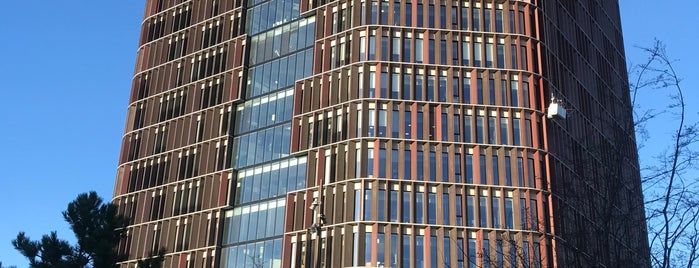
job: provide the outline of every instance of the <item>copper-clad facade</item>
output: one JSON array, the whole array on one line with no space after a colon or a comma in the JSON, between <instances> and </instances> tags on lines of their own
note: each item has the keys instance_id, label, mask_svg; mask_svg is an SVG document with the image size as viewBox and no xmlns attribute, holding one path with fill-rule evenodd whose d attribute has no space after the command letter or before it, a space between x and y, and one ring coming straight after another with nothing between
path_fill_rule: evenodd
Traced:
<instances>
[{"instance_id":1,"label":"copper-clad facade","mask_svg":"<svg viewBox=\"0 0 699 268\"><path fill-rule=\"evenodd\" d=\"M348 0L326 1L302 0L147 0L114 198L131 223L117 250L126 256L120 266L131 267L162 247L166 249L165 267L649 267L644 214L617 0L466 0L418 1ZM548 119L546 112L552 96L565 102L568 118Z\"/></svg>"}]
</instances>

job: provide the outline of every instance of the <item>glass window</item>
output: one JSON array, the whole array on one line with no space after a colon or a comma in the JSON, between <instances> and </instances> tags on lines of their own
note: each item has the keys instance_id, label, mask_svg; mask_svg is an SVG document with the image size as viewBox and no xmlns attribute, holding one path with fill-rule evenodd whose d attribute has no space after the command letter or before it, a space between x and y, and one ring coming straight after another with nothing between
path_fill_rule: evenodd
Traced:
<instances>
[{"instance_id":1,"label":"glass window","mask_svg":"<svg viewBox=\"0 0 699 268\"><path fill-rule=\"evenodd\" d=\"M401 25L400 22L401 9L400 8L400 2L398 1L399 2L394 2L393 7L394 7L393 14L393 25L396 26Z\"/></svg>"},{"instance_id":2,"label":"glass window","mask_svg":"<svg viewBox=\"0 0 699 268\"><path fill-rule=\"evenodd\" d=\"M459 153L455 153L454 162L454 170L455 182L460 183L461 183L461 154Z\"/></svg>"},{"instance_id":3,"label":"glass window","mask_svg":"<svg viewBox=\"0 0 699 268\"><path fill-rule=\"evenodd\" d=\"M369 38L369 55L368 60L375 60L376 44L375 45L376 41L375 38L377 38L373 35L370 35Z\"/></svg>"},{"instance_id":4,"label":"glass window","mask_svg":"<svg viewBox=\"0 0 699 268\"><path fill-rule=\"evenodd\" d=\"M445 193L443 194L442 195L442 224L447 225L451 224L450 223L450 218L449 207L450 209L449 202L449 195Z\"/></svg>"},{"instance_id":5,"label":"glass window","mask_svg":"<svg viewBox=\"0 0 699 268\"><path fill-rule=\"evenodd\" d=\"M514 145L521 145L520 121L520 119L516 118L514 118L513 121L513 135Z\"/></svg>"},{"instance_id":6,"label":"glass window","mask_svg":"<svg viewBox=\"0 0 699 268\"><path fill-rule=\"evenodd\" d=\"M389 210L389 221L393 222L397 222L398 220L398 191L392 189L390 190L389 203L390 201Z\"/></svg>"},{"instance_id":7,"label":"glass window","mask_svg":"<svg viewBox=\"0 0 699 268\"><path fill-rule=\"evenodd\" d=\"M434 193L428 193L428 197L427 204L428 205L427 209L428 215L428 224L435 224L437 223L436 218L436 206L437 208L436 199L436 194Z\"/></svg>"},{"instance_id":8,"label":"glass window","mask_svg":"<svg viewBox=\"0 0 699 268\"><path fill-rule=\"evenodd\" d=\"M391 168L391 178L398 178L398 150L396 149L392 149Z\"/></svg>"},{"instance_id":9,"label":"glass window","mask_svg":"<svg viewBox=\"0 0 699 268\"><path fill-rule=\"evenodd\" d=\"M448 153L446 152L442 152L442 157L441 161L442 167L442 172L441 179L444 183L445 182L449 181L449 177L448 160Z\"/></svg>"},{"instance_id":10,"label":"glass window","mask_svg":"<svg viewBox=\"0 0 699 268\"><path fill-rule=\"evenodd\" d=\"M468 256L469 268L479 268L478 263L476 240L469 237L468 242Z\"/></svg>"},{"instance_id":11,"label":"glass window","mask_svg":"<svg viewBox=\"0 0 699 268\"><path fill-rule=\"evenodd\" d=\"M422 111L418 111L417 114L417 139L423 139L424 132L423 117L423 113Z\"/></svg>"},{"instance_id":12,"label":"glass window","mask_svg":"<svg viewBox=\"0 0 699 268\"><path fill-rule=\"evenodd\" d=\"M435 82L434 75L428 75L427 78L427 100L430 101L434 101L434 84Z\"/></svg>"},{"instance_id":13,"label":"glass window","mask_svg":"<svg viewBox=\"0 0 699 268\"><path fill-rule=\"evenodd\" d=\"M523 171L524 173L523 166L523 159L522 157L518 157L517 159L518 185L518 186L522 187L526 186L524 184Z\"/></svg>"},{"instance_id":14,"label":"glass window","mask_svg":"<svg viewBox=\"0 0 699 268\"><path fill-rule=\"evenodd\" d=\"M472 27L474 31L479 31L480 29L480 8L474 8L472 9L473 13L473 22Z\"/></svg>"},{"instance_id":15,"label":"glass window","mask_svg":"<svg viewBox=\"0 0 699 268\"><path fill-rule=\"evenodd\" d=\"M475 197L470 195L468 196L467 197L467 209L466 213L467 217L467 226L474 227L475 225L475 218L474 214L475 210Z\"/></svg>"},{"instance_id":16,"label":"glass window","mask_svg":"<svg viewBox=\"0 0 699 268\"><path fill-rule=\"evenodd\" d=\"M536 268L540 268L542 260L540 254L540 245L538 242L534 242L533 245L533 255L534 267Z\"/></svg>"},{"instance_id":17,"label":"glass window","mask_svg":"<svg viewBox=\"0 0 699 268\"><path fill-rule=\"evenodd\" d=\"M469 15L468 8L464 6L462 6L461 9L461 29L463 30L467 30L469 29L468 25L469 19Z\"/></svg>"},{"instance_id":18,"label":"glass window","mask_svg":"<svg viewBox=\"0 0 699 268\"><path fill-rule=\"evenodd\" d=\"M405 25L408 26L412 26L412 4L410 3L406 3L405 12ZM407 61L409 61L408 59Z\"/></svg>"},{"instance_id":19,"label":"glass window","mask_svg":"<svg viewBox=\"0 0 699 268\"><path fill-rule=\"evenodd\" d=\"M504 64L505 64L504 45L499 43L498 45L497 43L497 67L500 68L505 68ZM503 104L504 106L504 103Z\"/></svg>"},{"instance_id":20,"label":"glass window","mask_svg":"<svg viewBox=\"0 0 699 268\"><path fill-rule=\"evenodd\" d=\"M440 102L446 102L447 100L447 94L446 90L447 86L447 80L446 76L439 76L438 93L438 98ZM442 121L445 122L446 124L446 121Z\"/></svg>"},{"instance_id":21,"label":"glass window","mask_svg":"<svg viewBox=\"0 0 699 268\"><path fill-rule=\"evenodd\" d=\"M382 109L379 109L379 122L378 137L386 137L387 127L387 122L386 120L387 114L386 110ZM371 113L374 109L369 109L370 114L369 115L370 129L371 127L371 117L372 117Z\"/></svg>"},{"instance_id":22,"label":"glass window","mask_svg":"<svg viewBox=\"0 0 699 268\"><path fill-rule=\"evenodd\" d=\"M391 137L394 138L399 138L399 112L398 107L394 107L392 111L391 120L391 122L396 122L391 124Z\"/></svg>"},{"instance_id":23,"label":"glass window","mask_svg":"<svg viewBox=\"0 0 699 268\"><path fill-rule=\"evenodd\" d=\"M389 58L389 53L388 55L389 47L389 38L386 36L382 36L381 39L381 60L387 61Z\"/></svg>"},{"instance_id":24,"label":"glass window","mask_svg":"<svg viewBox=\"0 0 699 268\"><path fill-rule=\"evenodd\" d=\"M416 164L417 172L417 180L421 180L420 181L424 180L424 156L422 151L419 147L418 149L417 156L417 166Z\"/></svg>"},{"instance_id":25,"label":"glass window","mask_svg":"<svg viewBox=\"0 0 699 268\"><path fill-rule=\"evenodd\" d=\"M417 27L423 27L423 19L424 7L422 3L418 3L417 8Z\"/></svg>"},{"instance_id":26,"label":"glass window","mask_svg":"<svg viewBox=\"0 0 699 268\"><path fill-rule=\"evenodd\" d=\"M496 262L497 267L505 267L504 264L505 266L504 252L502 246L502 239L498 237L498 238L495 242L495 252L497 255Z\"/></svg>"},{"instance_id":27,"label":"glass window","mask_svg":"<svg viewBox=\"0 0 699 268\"><path fill-rule=\"evenodd\" d=\"M473 157L471 154L467 154L466 157L466 183L473 183Z\"/></svg>"},{"instance_id":28,"label":"glass window","mask_svg":"<svg viewBox=\"0 0 699 268\"><path fill-rule=\"evenodd\" d=\"M378 190L377 219L379 221L385 221L386 219L385 215L386 197L386 190L385 190L379 189L381 190Z\"/></svg>"},{"instance_id":29,"label":"glass window","mask_svg":"<svg viewBox=\"0 0 699 268\"><path fill-rule=\"evenodd\" d=\"M372 1L371 4L371 24L377 24L378 22L378 2L374 1Z\"/></svg>"},{"instance_id":30,"label":"glass window","mask_svg":"<svg viewBox=\"0 0 699 268\"><path fill-rule=\"evenodd\" d=\"M398 37L394 37L393 36L392 41L391 52L392 50L391 59L393 61L400 61L400 49L401 51L400 38Z\"/></svg>"},{"instance_id":31,"label":"glass window","mask_svg":"<svg viewBox=\"0 0 699 268\"><path fill-rule=\"evenodd\" d=\"M378 237L376 241L377 259L377 264L384 264L385 257L385 251L384 253L385 245L385 234L382 232L378 232ZM368 240L365 241L371 241L371 233L368 233L365 235L370 236ZM370 259L366 264L368 267L370 264ZM368 255L369 260L371 257L371 251ZM372 243L366 243L369 244L374 244Z\"/></svg>"},{"instance_id":32,"label":"glass window","mask_svg":"<svg viewBox=\"0 0 699 268\"><path fill-rule=\"evenodd\" d=\"M435 8L433 4L429 4L428 7L428 24L430 28L434 28L435 26Z\"/></svg>"},{"instance_id":33,"label":"glass window","mask_svg":"<svg viewBox=\"0 0 699 268\"><path fill-rule=\"evenodd\" d=\"M496 135L495 131L496 127L496 118L493 116L488 116L488 143L493 144L497 143L496 142Z\"/></svg>"},{"instance_id":34,"label":"glass window","mask_svg":"<svg viewBox=\"0 0 699 268\"><path fill-rule=\"evenodd\" d=\"M495 22L496 32L503 32L503 10L501 9L496 9L495 11L495 15L496 19ZM502 267L501 265L500 267Z\"/></svg>"},{"instance_id":35,"label":"glass window","mask_svg":"<svg viewBox=\"0 0 699 268\"><path fill-rule=\"evenodd\" d=\"M527 204L527 200L524 198L520 198L520 214L522 227L521 228L525 230L528 229L528 215L526 206Z\"/></svg>"},{"instance_id":36,"label":"glass window","mask_svg":"<svg viewBox=\"0 0 699 268\"><path fill-rule=\"evenodd\" d=\"M404 113L404 138L408 139L411 137L412 125L411 111L410 110L406 110Z\"/></svg>"},{"instance_id":37,"label":"glass window","mask_svg":"<svg viewBox=\"0 0 699 268\"><path fill-rule=\"evenodd\" d=\"M493 227L496 228L502 228L500 218L500 198L494 197L492 197L492 206L493 212L492 210L493 220Z\"/></svg>"},{"instance_id":38,"label":"glass window","mask_svg":"<svg viewBox=\"0 0 699 268\"><path fill-rule=\"evenodd\" d=\"M424 223L423 213L424 203L424 193L417 192L416 194L415 192L415 223Z\"/></svg>"},{"instance_id":39,"label":"glass window","mask_svg":"<svg viewBox=\"0 0 699 268\"><path fill-rule=\"evenodd\" d=\"M525 129L524 133L525 137L526 146L532 146L532 130L531 125L532 127L531 120L529 119L525 119L525 123L524 125Z\"/></svg>"},{"instance_id":40,"label":"glass window","mask_svg":"<svg viewBox=\"0 0 699 268\"><path fill-rule=\"evenodd\" d=\"M370 177L376 177L377 174L374 173L374 149L368 149L368 153L367 154L368 156L366 165L367 167L367 176Z\"/></svg>"},{"instance_id":41,"label":"glass window","mask_svg":"<svg viewBox=\"0 0 699 268\"><path fill-rule=\"evenodd\" d=\"M483 95L483 82L482 78L477 78L477 100L478 104L484 104Z\"/></svg>"},{"instance_id":42,"label":"glass window","mask_svg":"<svg viewBox=\"0 0 699 268\"><path fill-rule=\"evenodd\" d=\"M505 173L506 185L508 186L512 186L512 182L511 169L510 157L509 156L505 156Z\"/></svg>"},{"instance_id":43,"label":"glass window","mask_svg":"<svg viewBox=\"0 0 699 268\"><path fill-rule=\"evenodd\" d=\"M501 141L500 139L501 144L509 144L508 135L507 136L508 130L508 119L506 118L500 118L500 131Z\"/></svg>"},{"instance_id":44,"label":"glass window","mask_svg":"<svg viewBox=\"0 0 699 268\"><path fill-rule=\"evenodd\" d=\"M444 237L443 240L443 257L444 267L451 267L451 239L448 237ZM431 266L434 267L438 267L436 266Z\"/></svg>"},{"instance_id":45,"label":"glass window","mask_svg":"<svg viewBox=\"0 0 699 268\"><path fill-rule=\"evenodd\" d=\"M352 264L353 266L357 266L359 261L359 242L358 233L353 233L353 237L352 241L353 247L352 260Z\"/></svg>"},{"instance_id":46,"label":"glass window","mask_svg":"<svg viewBox=\"0 0 699 268\"><path fill-rule=\"evenodd\" d=\"M461 141L461 132L460 127L461 119L459 114L455 114L452 121L453 127L454 141L459 142Z\"/></svg>"},{"instance_id":47,"label":"glass window","mask_svg":"<svg viewBox=\"0 0 699 268\"><path fill-rule=\"evenodd\" d=\"M514 45L511 45L510 58L511 56L510 63L510 68L515 69L517 69L518 68L517 63L517 52L516 45L512 44Z\"/></svg>"},{"instance_id":48,"label":"glass window","mask_svg":"<svg viewBox=\"0 0 699 268\"><path fill-rule=\"evenodd\" d=\"M445 29L446 27L446 15L447 17L446 10L446 6L444 5L440 5L440 28Z\"/></svg>"},{"instance_id":49,"label":"glass window","mask_svg":"<svg viewBox=\"0 0 699 268\"><path fill-rule=\"evenodd\" d=\"M471 92L470 83L471 85L470 77L466 77L462 78L462 83L464 100L463 103L467 103L467 104L471 102L470 98L471 96ZM468 129L466 130L470 132L470 129ZM471 135L466 135L467 137Z\"/></svg>"},{"instance_id":50,"label":"glass window","mask_svg":"<svg viewBox=\"0 0 699 268\"><path fill-rule=\"evenodd\" d=\"M487 217L487 197L483 196L482 196L480 197L479 198L479 211L480 227L490 227L488 226Z\"/></svg>"},{"instance_id":51,"label":"glass window","mask_svg":"<svg viewBox=\"0 0 699 268\"><path fill-rule=\"evenodd\" d=\"M403 160L404 166L403 175L404 179L410 179L411 177L411 166L412 168L411 161L411 152L409 148L406 148L404 152L404 162Z\"/></svg>"},{"instance_id":52,"label":"glass window","mask_svg":"<svg viewBox=\"0 0 699 268\"><path fill-rule=\"evenodd\" d=\"M529 250L528 242L527 241L523 241L523 247L522 245L523 250L523 254L522 259L524 268L528 268L530 267Z\"/></svg>"},{"instance_id":53,"label":"glass window","mask_svg":"<svg viewBox=\"0 0 699 268\"><path fill-rule=\"evenodd\" d=\"M459 53L458 52L458 41L455 40L451 42L452 46L451 47L451 53L452 59L451 64L454 65L458 65L459 61L458 60Z\"/></svg>"},{"instance_id":54,"label":"glass window","mask_svg":"<svg viewBox=\"0 0 699 268\"><path fill-rule=\"evenodd\" d=\"M482 46L480 42L474 42L474 66L479 67L481 67L482 53Z\"/></svg>"},{"instance_id":55,"label":"glass window","mask_svg":"<svg viewBox=\"0 0 699 268\"><path fill-rule=\"evenodd\" d=\"M404 73L402 76L403 76L402 94L402 98L405 100L410 100L411 98L410 94L411 92L411 78L409 74Z\"/></svg>"},{"instance_id":56,"label":"glass window","mask_svg":"<svg viewBox=\"0 0 699 268\"><path fill-rule=\"evenodd\" d=\"M505 200L505 227L508 229L512 229L514 228L513 219L514 215L513 208L513 199L510 197L506 197Z\"/></svg>"},{"instance_id":57,"label":"glass window","mask_svg":"<svg viewBox=\"0 0 699 268\"><path fill-rule=\"evenodd\" d=\"M525 78L523 82L522 92L523 102L523 107L530 107L529 100L529 84L525 76Z\"/></svg>"},{"instance_id":58,"label":"glass window","mask_svg":"<svg viewBox=\"0 0 699 268\"><path fill-rule=\"evenodd\" d=\"M479 143L483 143L483 134L484 120L484 116L478 115L476 118L476 142Z\"/></svg>"},{"instance_id":59,"label":"glass window","mask_svg":"<svg viewBox=\"0 0 699 268\"><path fill-rule=\"evenodd\" d=\"M462 41L462 65L467 66L471 65L470 64L470 42L468 41Z\"/></svg>"},{"instance_id":60,"label":"glass window","mask_svg":"<svg viewBox=\"0 0 699 268\"><path fill-rule=\"evenodd\" d=\"M391 98L395 99L399 99L400 89L400 74L396 73L392 73L391 76L390 87L391 85ZM385 81L382 80L382 84L384 83L388 83L388 81L383 82ZM382 73L382 75L384 74L386 73Z\"/></svg>"},{"instance_id":61,"label":"glass window","mask_svg":"<svg viewBox=\"0 0 699 268\"><path fill-rule=\"evenodd\" d=\"M489 102L491 105L495 105L495 97L496 99L495 92L495 80L491 78L490 80L489 78Z\"/></svg>"},{"instance_id":62,"label":"glass window","mask_svg":"<svg viewBox=\"0 0 699 268\"><path fill-rule=\"evenodd\" d=\"M455 225L460 226L462 226L463 222L463 218L462 195L458 194L457 194L455 198L455 218L456 220Z\"/></svg>"},{"instance_id":63,"label":"glass window","mask_svg":"<svg viewBox=\"0 0 699 268\"><path fill-rule=\"evenodd\" d=\"M385 1L382 1L381 6L381 12L380 16L381 24L384 25L388 25L388 17L389 3Z\"/></svg>"},{"instance_id":64,"label":"glass window","mask_svg":"<svg viewBox=\"0 0 699 268\"><path fill-rule=\"evenodd\" d=\"M424 58L423 57L424 50L423 45L423 39L419 38L418 37L415 41L415 62L418 63L423 63ZM421 4L417 5L420 6L421 6ZM418 11L420 10L419 8Z\"/></svg>"},{"instance_id":65,"label":"glass window","mask_svg":"<svg viewBox=\"0 0 699 268\"><path fill-rule=\"evenodd\" d=\"M386 149L382 148L380 148L379 151L379 156L378 171L379 169L378 177L382 178L386 178Z\"/></svg>"},{"instance_id":66,"label":"glass window","mask_svg":"<svg viewBox=\"0 0 699 268\"><path fill-rule=\"evenodd\" d=\"M369 98L373 98L377 96L375 95L376 85L376 72L374 71L370 71L369 74L369 81L368 96Z\"/></svg>"},{"instance_id":67,"label":"glass window","mask_svg":"<svg viewBox=\"0 0 699 268\"><path fill-rule=\"evenodd\" d=\"M429 181L436 181L436 154L434 151L430 151L429 154L429 163L428 161L429 169Z\"/></svg>"},{"instance_id":68,"label":"glass window","mask_svg":"<svg viewBox=\"0 0 699 268\"><path fill-rule=\"evenodd\" d=\"M486 177L487 172L486 165L485 155L483 152L480 156L479 160L480 174L480 182L478 183L485 184L487 183L487 175Z\"/></svg>"},{"instance_id":69,"label":"glass window","mask_svg":"<svg viewBox=\"0 0 699 268\"><path fill-rule=\"evenodd\" d=\"M402 222L410 223L411 221L410 213L411 209L411 201L410 192L403 192L402 197Z\"/></svg>"},{"instance_id":70,"label":"glass window","mask_svg":"<svg viewBox=\"0 0 699 268\"><path fill-rule=\"evenodd\" d=\"M506 106L507 104L507 81L503 79L502 79L500 83L500 94L501 96L500 105Z\"/></svg>"},{"instance_id":71,"label":"glass window","mask_svg":"<svg viewBox=\"0 0 699 268\"><path fill-rule=\"evenodd\" d=\"M532 230L537 230L539 229L538 220L538 214L537 203L536 199L531 199L530 202L530 211L531 215L530 216L531 222L531 226Z\"/></svg>"},{"instance_id":72,"label":"glass window","mask_svg":"<svg viewBox=\"0 0 699 268\"><path fill-rule=\"evenodd\" d=\"M511 105L514 106L519 106L518 98L519 92L518 81L516 80L512 80L511 83Z\"/></svg>"},{"instance_id":73,"label":"glass window","mask_svg":"<svg viewBox=\"0 0 699 268\"><path fill-rule=\"evenodd\" d=\"M452 98L451 102L460 102L460 96L459 83L459 79L457 76L453 76L455 77L452 77Z\"/></svg>"},{"instance_id":74,"label":"glass window","mask_svg":"<svg viewBox=\"0 0 699 268\"><path fill-rule=\"evenodd\" d=\"M484 31L489 32L491 31L491 11L493 11L489 8L485 8L487 9L484 9Z\"/></svg>"},{"instance_id":75,"label":"glass window","mask_svg":"<svg viewBox=\"0 0 699 268\"><path fill-rule=\"evenodd\" d=\"M488 268L492 267L490 265L492 261L492 259L490 255L490 249L489 240L486 238L484 238L482 242L483 244L482 251L483 249L482 255L483 253L483 259L484 265L483 263L483 268Z\"/></svg>"},{"instance_id":76,"label":"glass window","mask_svg":"<svg viewBox=\"0 0 699 268\"><path fill-rule=\"evenodd\" d=\"M493 67L493 44L488 42L487 42L485 47L486 51L486 67Z\"/></svg>"},{"instance_id":77,"label":"glass window","mask_svg":"<svg viewBox=\"0 0 699 268\"><path fill-rule=\"evenodd\" d=\"M525 45L521 45L520 48L520 53L521 69L528 69L527 60L527 50Z\"/></svg>"},{"instance_id":78,"label":"glass window","mask_svg":"<svg viewBox=\"0 0 699 268\"><path fill-rule=\"evenodd\" d=\"M415 264L415 268L424 268L425 266L425 261L424 263L425 257L424 255L425 251L424 236L422 235L416 235L415 246L415 259L414 257Z\"/></svg>"},{"instance_id":79,"label":"glass window","mask_svg":"<svg viewBox=\"0 0 699 268\"><path fill-rule=\"evenodd\" d=\"M400 267L410 267L411 259L413 259L413 257L410 252L412 245L411 241L410 240L410 235L404 235L406 234L402 235L402 258Z\"/></svg>"},{"instance_id":80,"label":"glass window","mask_svg":"<svg viewBox=\"0 0 699 268\"><path fill-rule=\"evenodd\" d=\"M410 62L411 60L412 49L411 46L411 39L404 37L403 40L403 61L406 62Z\"/></svg>"},{"instance_id":81,"label":"glass window","mask_svg":"<svg viewBox=\"0 0 699 268\"><path fill-rule=\"evenodd\" d=\"M375 136L374 132L375 130L376 122L375 115L376 117L375 110L376 109L371 108L369 109L368 110L368 135L366 136L371 137Z\"/></svg>"},{"instance_id":82,"label":"glass window","mask_svg":"<svg viewBox=\"0 0 699 268\"><path fill-rule=\"evenodd\" d=\"M447 48L446 44L447 44L446 40L441 40L440 43L440 63L442 64L446 64L447 58Z\"/></svg>"},{"instance_id":83,"label":"glass window","mask_svg":"<svg viewBox=\"0 0 699 268\"><path fill-rule=\"evenodd\" d=\"M428 41L428 63L433 64L435 63L435 45L436 47L435 40L431 38Z\"/></svg>"},{"instance_id":84,"label":"glass window","mask_svg":"<svg viewBox=\"0 0 699 268\"><path fill-rule=\"evenodd\" d=\"M496 156L492 156L492 161L493 169L492 168L493 175L493 183L494 185L498 185L500 184L499 179L499 170L498 157Z\"/></svg>"}]
</instances>

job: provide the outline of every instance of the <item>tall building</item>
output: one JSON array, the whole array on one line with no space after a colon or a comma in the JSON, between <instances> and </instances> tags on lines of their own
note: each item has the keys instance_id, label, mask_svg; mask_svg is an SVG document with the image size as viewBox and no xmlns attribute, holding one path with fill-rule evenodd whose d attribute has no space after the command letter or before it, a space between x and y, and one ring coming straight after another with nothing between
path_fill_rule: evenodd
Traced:
<instances>
[{"instance_id":1,"label":"tall building","mask_svg":"<svg viewBox=\"0 0 699 268\"><path fill-rule=\"evenodd\" d=\"M117 251L125 255L120 267L134 267L137 261L165 248L165 267L649 267L649 257L618 4L616 0L442 0L438 1L382 0L147 0L113 201L132 220ZM552 96L568 116L546 117Z\"/></svg>"}]
</instances>

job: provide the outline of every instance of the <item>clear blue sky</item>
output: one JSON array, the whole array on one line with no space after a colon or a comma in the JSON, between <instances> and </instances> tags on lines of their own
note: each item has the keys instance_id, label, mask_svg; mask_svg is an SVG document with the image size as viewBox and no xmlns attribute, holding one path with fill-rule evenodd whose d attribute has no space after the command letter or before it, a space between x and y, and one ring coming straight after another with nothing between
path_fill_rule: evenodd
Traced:
<instances>
[{"instance_id":1,"label":"clear blue sky","mask_svg":"<svg viewBox=\"0 0 699 268\"><path fill-rule=\"evenodd\" d=\"M111 196L133 70L144 0L99 1L77 0L54 1L36 0L4 1L0 14L0 117L0 213L0 260L6 265L26 266L28 262L11 247L10 242L20 230L35 239L55 229L61 237L72 240L72 233L64 222L60 213L77 194L92 190L109 200ZM694 27L699 24L699 16L692 13L699 9L699 0L666 0L661 3L649 0L620 0L628 60L639 63L644 57L633 45L650 46L655 37L666 42L671 55L682 60L675 65L686 79L684 84L688 91L699 86L696 67L699 57L695 47L699 40ZM659 135L668 134L661 123L651 126ZM699 101L699 94L694 90L689 97L692 102ZM690 108L696 116L698 105Z\"/></svg>"}]
</instances>

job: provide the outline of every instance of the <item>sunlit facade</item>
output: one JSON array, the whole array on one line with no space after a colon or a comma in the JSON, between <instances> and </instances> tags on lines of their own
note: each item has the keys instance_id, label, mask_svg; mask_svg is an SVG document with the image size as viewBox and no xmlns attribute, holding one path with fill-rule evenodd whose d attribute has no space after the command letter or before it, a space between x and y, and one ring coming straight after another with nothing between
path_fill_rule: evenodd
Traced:
<instances>
[{"instance_id":1,"label":"sunlit facade","mask_svg":"<svg viewBox=\"0 0 699 268\"><path fill-rule=\"evenodd\" d=\"M204 0L147 0L114 200L132 221L118 250L126 256L120 266L134 268L136 261L164 247L167 267L648 267L643 208L617 1L605 0L565 1L465 0L422 1ZM551 95L564 101L571 114L567 119L547 119L546 111Z\"/></svg>"}]
</instances>

